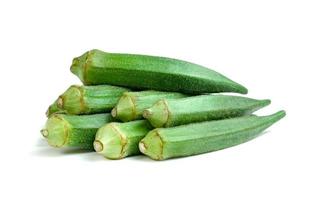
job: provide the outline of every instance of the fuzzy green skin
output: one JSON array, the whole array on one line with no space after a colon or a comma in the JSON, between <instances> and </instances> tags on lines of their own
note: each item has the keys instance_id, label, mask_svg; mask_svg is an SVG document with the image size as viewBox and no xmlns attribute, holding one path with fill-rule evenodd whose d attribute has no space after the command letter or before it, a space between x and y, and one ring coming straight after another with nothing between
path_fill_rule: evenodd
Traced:
<instances>
[{"instance_id":1,"label":"fuzzy green skin","mask_svg":"<svg viewBox=\"0 0 318 200\"><path fill-rule=\"evenodd\" d=\"M57 100L52 104L50 105L46 112L46 116L49 117L53 115L54 114L66 114L66 111L62 109L59 108L57 104Z\"/></svg>"},{"instance_id":2,"label":"fuzzy green skin","mask_svg":"<svg viewBox=\"0 0 318 200\"><path fill-rule=\"evenodd\" d=\"M117 102L124 92L129 91L129 89L124 88L120 87L107 85L89 86L82 86L72 85L61 95L57 101L58 108L61 110L65 110L68 114L72 114L76 115L83 114L89 114L102 113L109 112L115 106Z\"/></svg>"},{"instance_id":3,"label":"fuzzy green skin","mask_svg":"<svg viewBox=\"0 0 318 200\"><path fill-rule=\"evenodd\" d=\"M105 124L112 121L112 118L110 114L79 115L81 116L76 115L54 114L48 119L44 129L43 128L42 133L45 137L50 145L54 147L76 147L82 149L88 149L93 150L93 142L95 138L95 135L98 129ZM48 135L43 134L44 132Z\"/></svg>"},{"instance_id":4,"label":"fuzzy green skin","mask_svg":"<svg viewBox=\"0 0 318 200\"><path fill-rule=\"evenodd\" d=\"M136 121L129 122L123 123L113 122L105 125L99 129L96 135L94 144L96 148L95 149L98 153L109 159L121 159L125 157L133 155L140 154L139 150L138 145L140 141L152 128L149 123L145 120L140 120Z\"/></svg>"},{"instance_id":5,"label":"fuzzy green skin","mask_svg":"<svg viewBox=\"0 0 318 200\"><path fill-rule=\"evenodd\" d=\"M167 99L161 100L149 108L144 111L144 117L155 127L169 127L186 124L205 121L236 117L253 113L255 111L270 104L270 100L258 100L239 96L221 95L203 95L197 96L184 98L180 99Z\"/></svg>"},{"instance_id":6,"label":"fuzzy green skin","mask_svg":"<svg viewBox=\"0 0 318 200\"><path fill-rule=\"evenodd\" d=\"M131 87L141 89L150 89L162 91L171 91L192 94L196 94L222 92L235 92L245 94L247 93L247 89L243 86L212 70L199 65L175 59L160 57L141 55L108 53L98 50L91 50L81 56L74 59L71 68L72 73L78 76L85 85L90 85L107 84Z\"/></svg>"},{"instance_id":7,"label":"fuzzy green skin","mask_svg":"<svg viewBox=\"0 0 318 200\"><path fill-rule=\"evenodd\" d=\"M148 133L146 137L141 141L139 145L141 152L155 160L162 160L170 158L188 156L210 152L234 146L248 141L262 134L264 130L285 116L285 111L280 111L272 115L259 117L257 116L246 116L235 118L197 123L168 128L158 128Z\"/></svg>"},{"instance_id":8,"label":"fuzzy green skin","mask_svg":"<svg viewBox=\"0 0 318 200\"><path fill-rule=\"evenodd\" d=\"M187 95L179 93L172 92L152 91L142 91L140 92L125 92L118 102L114 109L114 112L112 112L113 116L114 117L124 122L133 121L133 120L142 119L142 115L144 110L147 108L151 107L155 102L161 99L178 99L182 98L187 97Z\"/></svg>"}]
</instances>

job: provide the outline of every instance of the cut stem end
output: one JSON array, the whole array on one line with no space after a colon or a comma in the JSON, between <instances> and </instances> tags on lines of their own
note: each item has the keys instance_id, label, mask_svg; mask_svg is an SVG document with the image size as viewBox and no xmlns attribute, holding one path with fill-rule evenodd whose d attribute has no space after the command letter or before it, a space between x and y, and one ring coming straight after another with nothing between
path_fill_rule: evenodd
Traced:
<instances>
[{"instance_id":1,"label":"cut stem end","mask_svg":"<svg viewBox=\"0 0 318 200\"><path fill-rule=\"evenodd\" d=\"M140 152L145 153L146 151L146 147L144 143L142 142L139 143L139 148Z\"/></svg>"},{"instance_id":2,"label":"cut stem end","mask_svg":"<svg viewBox=\"0 0 318 200\"><path fill-rule=\"evenodd\" d=\"M112 117L116 117L117 115L117 108L116 107L112 109L111 113Z\"/></svg>"},{"instance_id":3,"label":"cut stem end","mask_svg":"<svg viewBox=\"0 0 318 200\"><path fill-rule=\"evenodd\" d=\"M41 133L43 136L43 137L47 138L45 137L48 137L49 133L47 129L43 129L42 128Z\"/></svg>"},{"instance_id":4,"label":"cut stem end","mask_svg":"<svg viewBox=\"0 0 318 200\"><path fill-rule=\"evenodd\" d=\"M63 107L63 98L61 97L59 97L57 101L57 105L61 110Z\"/></svg>"},{"instance_id":5,"label":"cut stem end","mask_svg":"<svg viewBox=\"0 0 318 200\"><path fill-rule=\"evenodd\" d=\"M103 151L103 145L100 141L96 140L95 140L93 144L94 148L96 152L100 152Z\"/></svg>"},{"instance_id":6,"label":"cut stem end","mask_svg":"<svg viewBox=\"0 0 318 200\"><path fill-rule=\"evenodd\" d=\"M146 109L145 111L144 109L143 116L143 117L147 119L148 118L154 113L150 110L148 109Z\"/></svg>"}]
</instances>

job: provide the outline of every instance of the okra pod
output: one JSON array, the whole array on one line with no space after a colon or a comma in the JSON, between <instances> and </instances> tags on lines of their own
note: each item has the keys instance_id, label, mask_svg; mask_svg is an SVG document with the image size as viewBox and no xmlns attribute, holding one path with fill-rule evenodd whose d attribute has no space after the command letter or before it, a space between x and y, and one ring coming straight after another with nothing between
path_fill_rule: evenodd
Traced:
<instances>
[{"instance_id":1,"label":"okra pod","mask_svg":"<svg viewBox=\"0 0 318 200\"><path fill-rule=\"evenodd\" d=\"M54 103L50 105L46 112L46 116L49 117L53 115L54 114L66 114L66 111L62 109L59 108L58 105L57 101L58 100L54 101Z\"/></svg>"},{"instance_id":2,"label":"okra pod","mask_svg":"<svg viewBox=\"0 0 318 200\"><path fill-rule=\"evenodd\" d=\"M140 151L144 154L155 160L162 160L170 158L187 156L205 153L231 147L248 141L258 136L267 128L285 116L285 111L280 111L276 113L268 116L246 116L235 118L189 124L168 128L158 128L151 131L145 137L139 144Z\"/></svg>"},{"instance_id":3,"label":"okra pod","mask_svg":"<svg viewBox=\"0 0 318 200\"><path fill-rule=\"evenodd\" d=\"M120 159L129 156L133 155L140 154L139 147L138 149L138 144L140 141L152 128L149 123L145 120L139 120L137 121L128 122L124 123L113 122L105 125L99 129L95 137L94 146L95 151L100 154L107 158L112 159Z\"/></svg>"},{"instance_id":4,"label":"okra pod","mask_svg":"<svg viewBox=\"0 0 318 200\"><path fill-rule=\"evenodd\" d=\"M178 99L184 97L186 97L186 95L179 93L173 92L151 91L142 91L140 92L125 92L121 98L119 100L117 104L111 112L112 116L124 122L131 121L138 119L142 119L142 116L144 109L151 107L155 102L161 99Z\"/></svg>"},{"instance_id":5,"label":"okra pod","mask_svg":"<svg viewBox=\"0 0 318 200\"><path fill-rule=\"evenodd\" d=\"M149 89L161 91L169 91L193 94L211 93L220 92L235 92L245 94L247 93L247 89L243 86L233 81L217 72L199 65L180 60L162 57L128 54L108 53L98 50L92 50L85 53L81 56L73 59L73 62L71 68L72 73L78 76L85 85L90 85L107 84L131 87L141 89Z\"/></svg>"},{"instance_id":6,"label":"okra pod","mask_svg":"<svg viewBox=\"0 0 318 200\"><path fill-rule=\"evenodd\" d=\"M270 104L270 100L259 100L243 97L238 96L222 95L203 95L199 96L196 96L179 99L164 99L159 101L149 108L144 110L143 116L155 127L170 127L185 124L196 122L207 121L226 118L236 117L244 115L249 114L261 108Z\"/></svg>"},{"instance_id":7,"label":"okra pod","mask_svg":"<svg viewBox=\"0 0 318 200\"><path fill-rule=\"evenodd\" d=\"M103 113L110 112L124 92L129 91L129 89L121 87L107 85L89 86L82 86L72 85L58 98L57 102L57 106L60 110L64 110L67 114L88 114Z\"/></svg>"},{"instance_id":8,"label":"okra pod","mask_svg":"<svg viewBox=\"0 0 318 200\"><path fill-rule=\"evenodd\" d=\"M67 147L65 146L73 147L77 147L83 149L93 149L93 143L97 130L105 124L112 121L112 118L110 114L105 114L83 115L73 115L57 114L53 114L47 121L44 129L41 130L42 135L45 137L48 142L48 144L54 147Z\"/></svg>"}]
</instances>

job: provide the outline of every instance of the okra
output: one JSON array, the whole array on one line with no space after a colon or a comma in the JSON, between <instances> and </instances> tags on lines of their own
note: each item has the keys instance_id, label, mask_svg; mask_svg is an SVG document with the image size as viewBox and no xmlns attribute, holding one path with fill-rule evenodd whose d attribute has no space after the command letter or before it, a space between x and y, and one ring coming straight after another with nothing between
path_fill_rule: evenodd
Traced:
<instances>
[{"instance_id":1,"label":"okra","mask_svg":"<svg viewBox=\"0 0 318 200\"><path fill-rule=\"evenodd\" d=\"M57 104L57 100L55 101L54 102L54 103L50 105L46 112L46 116L49 117L54 114L66 114L66 111L62 109L59 108Z\"/></svg>"},{"instance_id":2,"label":"okra","mask_svg":"<svg viewBox=\"0 0 318 200\"><path fill-rule=\"evenodd\" d=\"M88 114L103 113L110 112L124 92L129 91L128 89L121 87L106 85L90 86L82 86L72 85L58 98L57 102L57 106L60 110L64 110L67 114Z\"/></svg>"},{"instance_id":3,"label":"okra","mask_svg":"<svg viewBox=\"0 0 318 200\"><path fill-rule=\"evenodd\" d=\"M259 100L243 97L238 96L214 95L203 95L197 96L184 98L180 99L164 99L159 101L149 108L144 110L143 116L155 127L170 127L189 123L213 120L227 118L235 117L244 115L249 114L261 108L270 104L270 100Z\"/></svg>"},{"instance_id":4,"label":"okra","mask_svg":"<svg viewBox=\"0 0 318 200\"><path fill-rule=\"evenodd\" d=\"M161 99L176 99L184 97L186 97L186 95L179 93L172 92L152 91L142 91L140 92L125 92L121 98L119 100L117 104L111 112L112 116L124 122L131 121L138 119L142 119L142 116L144 109L151 107L155 102Z\"/></svg>"},{"instance_id":5,"label":"okra","mask_svg":"<svg viewBox=\"0 0 318 200\"><path fill-rule=\"evenodd\" d=\"M110 114L105 114L83 115L73 115L57 114L53 114L47 121L44 129L41 130L42 135L46 138L48 144L54 147L75 147L83 149L93 149L93 143L97 130L105 124L112 121L112 118Z\"/></svg>"},{"instance_id":6,"label":"okra","mask_svg":"<svg viewBox=\"0 0 318 200\"><path fill-rule=\"evenodd\" d=\"M86 85L110 84L115 85L124 86L141 89L150 89L162 91L169 91L193 94L224 92L235 92L245 94L247 93L247 89L243 86L233 81L217 72L199 65L180 60L162 57L128 54L108 53L98 50L91 50L76 58L74 58L71 67L71 71L80 78L81 81Z\"/></svg>"},{"instance_id":7,"label":"okra","mask_svg":"<svg viewBox=\"0 0 318 200\"><path fill-rule=\"evenodd\" d=\"M170 158L194 155L219 150L237 145L248 141L258 136L267 128L285 116L285 111L280 111L276 113L268 116L246 116L235 118L196 123L168 128L158 128L151 131L145 137L139 144L140 151L144 154L155 160L162 160Z\"/></svg>"},{"instance_id":8,"label":"okra","mask_svg":"<svg viewBox=\"0 0 318 200\"><path fill-rule=\"evenodd\" d=\"M96 135L94 143L94 148L96 152L102 155L107 158L112 159L120 159L129 156L133 155L140 154L139 147L138 149L138 144L140 141L152 128L149 123L145 120L140 120L136 121L129 122L123 123L113 122L105 125L99 129Z\"/></svg>"}]
</instances>

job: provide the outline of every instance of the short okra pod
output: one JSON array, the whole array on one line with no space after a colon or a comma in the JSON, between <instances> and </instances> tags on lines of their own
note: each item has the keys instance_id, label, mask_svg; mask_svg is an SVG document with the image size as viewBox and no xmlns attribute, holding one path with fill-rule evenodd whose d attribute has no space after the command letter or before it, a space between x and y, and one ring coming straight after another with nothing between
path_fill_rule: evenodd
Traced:
<instances>
[{"instance_id":1,"label":"short okra pod","mask_svg":"<svg viewBox=\"0 0 318 200\"><path fill-rule=\"evenodd\" d=\"M107 85L89 86L83 86L73 85L67 89L58 99L56 103L58 109L63 111L69 114L88 114L105 113L110 111L115 106L117 102L120 97L124 92L129 91L129 89L121 87Z\"/></svg>"},{"instance_id":2,"label":"short okra pod","mask_svg":"<svg viewBox=\"0 0 318 200\"><path fill-rule=\"evenodd\" d=\"M57 114L53 114L47 121L44 129L41 130L42 135L43 135L51 146L56 147L75 147L83 149L93 149L93 143L97 130L105 124L112 121L112 118L110 114L105 114L83 115L73 115Z\"/></svg>"}]
</instances>

